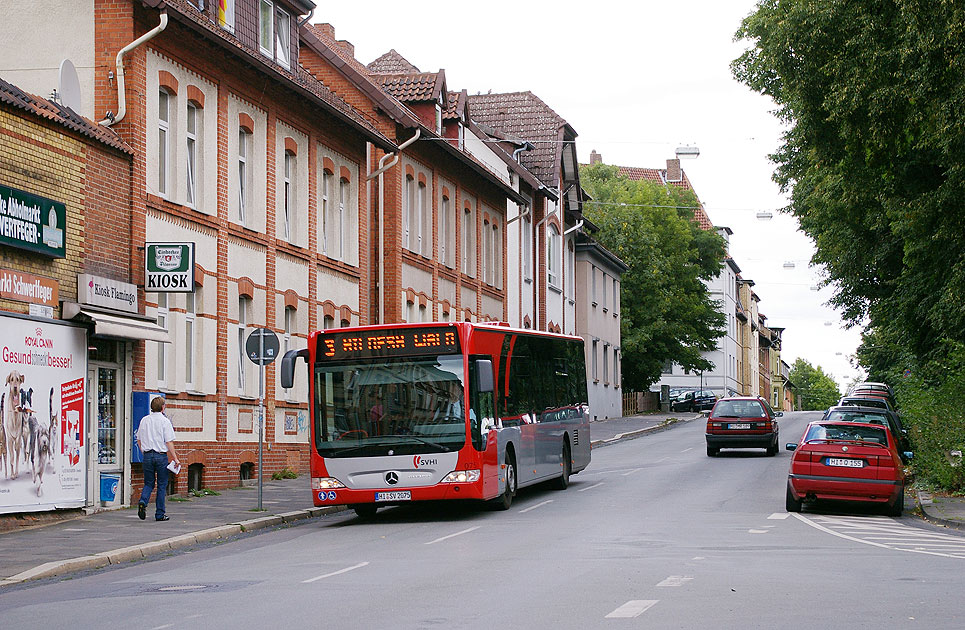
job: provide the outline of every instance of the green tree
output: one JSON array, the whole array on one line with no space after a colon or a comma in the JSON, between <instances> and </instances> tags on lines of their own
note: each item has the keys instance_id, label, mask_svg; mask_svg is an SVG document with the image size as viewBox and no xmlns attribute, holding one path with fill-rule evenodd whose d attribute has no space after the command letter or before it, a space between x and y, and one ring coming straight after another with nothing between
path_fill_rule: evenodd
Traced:
<instances>
[{"instance_id":1,"label":"green tree","mask_svg":"<svg viewBox=\"0 0 965 630\"><path fill-rule=\"evenodd\" d=\"M585 215L600 229L594 236L602 245L622 259L630 267L621 279L621 344L624 388L643 390L659 379L663 366L672 361L691 371L709 371L713 366L701 354L716 348L716 340L722 336L725 320L717 302L712 300L703 281L711 279L720 272L725 251L723 240L714 232L701 229L692 218L697 199L691 191L647 181L635 181L619 175L617 167L600 164L580 169L581 184L595 201L585 206Z\"/></svg>"},{"instance_id":2,"label":"green tree","mask_svg":"<svg viewBox=\"0 0 965 630\"><path fill-rule=\"evenodd\" d=\"M820 366L816 367L804 359L797 358L792 366L789 376L790 380L793 384L798 406L804 410L823 410L837 403L841 396L837 385L830 375L826 374Z\"/></svg>"},{"instance_id":3,"label":"green tree","mask_svg":"<svg viewBox=\"0 0 965 630\"><path fill-rule=\"evenodd\" d=\"M929 361L941 361L949 346L944 340L965 342L965 210L965 33L965 4L958 0L867 0L860 2L817 2L813 0L760 0L756 10L744 20L735 37L749 41L751 47L731 65L737 79L776 102L778 116L787 126L782 148L772 157L777 166L774 178L792 197L788 209L816 244L814 262L822 265L836 292L832 300L852 324L868 324L864 346L858 357L874 372L891 376Z\"/></svg>"}]
</instances>

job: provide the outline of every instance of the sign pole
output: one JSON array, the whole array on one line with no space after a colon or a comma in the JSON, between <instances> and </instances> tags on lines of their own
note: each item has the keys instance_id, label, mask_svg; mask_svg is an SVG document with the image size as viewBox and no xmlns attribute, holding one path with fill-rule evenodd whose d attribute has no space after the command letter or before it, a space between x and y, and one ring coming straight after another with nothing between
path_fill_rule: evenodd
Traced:
<instances>
[{"instance_id":1,"label":"sign pole","mask_svg":"<svg viewBox=\"0 0 965 630\"><path fill-rule=\"evenodd\" d=\"M259 511L263 510L263 452L264 406L264 393L265 365L262 359L260 365L259 392L259 438L258 461L258 503L257 508ZM259 334L259 357L264 358L264 334Z\"/></svg>"}]
</instances>

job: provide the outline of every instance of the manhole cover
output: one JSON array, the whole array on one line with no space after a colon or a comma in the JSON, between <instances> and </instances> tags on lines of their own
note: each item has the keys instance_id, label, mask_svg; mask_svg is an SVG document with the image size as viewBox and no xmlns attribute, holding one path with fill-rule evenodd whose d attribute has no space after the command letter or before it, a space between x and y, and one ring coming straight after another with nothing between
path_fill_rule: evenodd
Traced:
<instances>
[{"instance_id":1,"label":"manhole cover","mask_svg":"<svg viewBox=\"0 0 965 630\"><path fill-rule=\"evenodd\" d=\"M208 585L172 585L170 586L166 586L155 589L159 592L176 592L195 591L202 590L208 588Z\"/></svg>"}]
</instances>

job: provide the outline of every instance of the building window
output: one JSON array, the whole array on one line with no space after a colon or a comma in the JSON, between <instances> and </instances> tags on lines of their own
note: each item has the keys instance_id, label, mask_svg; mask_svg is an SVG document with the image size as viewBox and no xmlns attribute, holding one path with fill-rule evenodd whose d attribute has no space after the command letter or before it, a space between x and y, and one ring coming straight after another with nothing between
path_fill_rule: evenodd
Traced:
<instances>
[{"instance_id":1,"label":"building window","mask_svg":"<svg viewBox=\"0 0 965 630\"><path fill-rule=\"evenodd\" d=\"M417 210L416 215L417 237L415 251L424 255L429 247L426 246L429 238L424 238L425 234L425 226L428 214L426 201L427 189L425 184L419 181L418 186Z\"/></svg>"},{"instance_id":2,"label":"building window","mask_svg":"<svg viewBox=\"0 0 965 630\"><path fill-rule=\"evenodd\" d=\"M492 284L497 287L501 287L501 263L502 251L499 224L494 220L492 227L492 252L491 261L493 273Z\"/></svg>"},{"instance_id":3,"label":"building window","mask_svg":"<svg viewBox=\"0 0 965 630\"><path fill-rule=\"evenodd\" d=\"M403 242L405 247L410 250L413 250L414 228L413 222L414 202L414 179L410 176L406 176L404 181L402 218L403 220Z\"/></svg>"},{"instance_id":4,"label":"building window","mask_svg":"<svg viewBox=\"0 0 965 630\"><path fill-rule=\"evenodd\" d=\"M597 306L597 270L595 266L591 264L591 302L593 306Z\"/></svg>"},{"instance_id":5,"label":"building window","mask_svg":"<svg viewBox=\"0 0 965 630\"><path fill-rule=\"evenodd\" d=\"M186 204L194 208L197 203L198 180L197 173L197 150L200 122L199 109L195 103L188 101L186 115L186 172L187 176L186 189Z\"/></svg>"},{"instance_id":6,"label":"building window","mask_svg":"<svg viewBox=\"0 0 965 630\"><path fill-rule=\"evenodd\" d=\"M274 27L274 10L273 3L269 0L260 0L260 4L259 21L260 25L259 32L259 44L261 52L268 56L272 56L272 51Z\"/></svg>"},{"instance_id":7,"label":"building window","mask_svg":"<svg viewBox=\"0 0 965 630\"><path fill-rule=\"evenodd\" d=\"M439 240L440 244L439 255L440 262L449 267L453 267L450 258L453 252L452 235L452 231L453 217L451 216L450 201L447 196L443 196L441 201L440 218L440 235Z\"/></svg>"},{"instance_id":8,"label":"building window","mask_svg":"<svg viewBox=\"0 0 965 630\"><path fill-rule=\"evenodd\" d=\"M532 261L532 225L528 216L521 221L522 226L521 233L523 263L522 266L524 279L532 279L531 265Z\"/></svg>"},{"instance_id":9,"label":"building window","mask_svg":"<svg viewBox=\"0 0 965 630\"><path fill-rule=\"evenodd\" d=\"M335 324L333 316L324 316L323 321L323 328L324 330L335 328Z\"/></svg>"},{"instance_id":10,"label":"building window","mask_svg":"<svg viewBox=\"0 0 965 630\"><path fill-rule=\"evenodd\" d=\"M559 288L560 286L560 274L559 270L560 260L560 235L555 226L550 226L548 233L547 264L547 274L549 284Z\"/></svg>"},{"instance_id":11,"label":"building window","mask_svg":"<svg viewBox=\"0 0 965 630\"><path fill-rule=\"evenodd\" d=\"M491 235L490 224L488 220L484 220L482 235L482 240L480 254L481 260L482 280L487 283L491 283L490 272L490 260L491 250L490 243Z\"/></svg>"},{"instance_id":12,"label":"building window","mask_svg":"<svg viewBox=\"0 0 965 630\"><path fill-rule=\"evenodd\" d=\"M252 141L252 134L243 128L239 128L238 163L238 185L239 189L238 210L238 219L241 224L245 224L247 217L248 204L249 206L251 169L248 168L247 160L249 155Z\"/></svg>"},{"instance_id":13,"label":"building window","mask_svg":"<svg viewBox=\"0 0 965 630\"><path fill-rule=\"evenodd\" d=\"M332 197L333 173L324 169L322 179L322 207L320 233L321 233L322 252L328 255L328 230L333 223L331 215L332 211Z\"/></svg>"},{"instance_id":14,"label":"building window","mask_svg":"<svg viewBox=\"0 0 965 630\"><path fill-rule=\"evenodd\" d=\"M158 191L161 196L166 197L168 192L169 168L168 164L170 153L170 136L172 135L170 125L171 120L170 115L171 96L165 89L159 90L158 111Z\"/></svg>"},{"instance_id":15,"label":"building window","mask_svg":"<svg viewBox=\"0 0 965 630\"><path fill-rule=\"evenodd\" d=\"M575 256L572 247L572 243L570 243L567 248L566 253L566 283L568 296L571 300L575 300L575 271L574 273Z\"/></svg>"},{"instance_id":16,"label":"building window","mask_svg":"<svg viewBox=\"0 0 965 630\"><path fill-rule=\"evenodd\" d=\"M617 279L614 278L612 282L612 291L613 307L614 315L616 315L618 311L619 301L619 288Z\"/></svg>"},{"instance_id":17,"label":"building window","mask_svg":"<svg viewBox=\"0 0 965 630\"><path fill-rule=\"evenodd\" d=\"M235 16L235 0L217 0L218 10L218 25L230 32L234 32Z\"/></svg>"},{"instance_id":18,"label":"building window","mask_svg":"<svg viewBox=\"0 0 965 630\"><path fill-rule=\"evenodd\" d=\"M275 56L277 62L286 68L291 68L291 43L290 20L289 14L283 11L278 11L278 17Z\"/></svg>"},{"instance_id":19,"label":"building window","mask_svg":"<svg viewBox=\"0 0 965 630\"><path fill-rule=\"evenodd\" d=\"M619 350L614 348L613 353L613 382L615 387L620 387L619 368Z\"/></svg>"},{"instance_id":20,"label":"building window","mask_svg":"<svg viewBox=\"0 0 965 630\"><path fill-rule=\"evenodd\" d=\"M601 302L604 312L608 311L607 300L607 278L606 273L601 271L602 280L601 287L602 293L601 298Z\"/></svg>"},{"instance_id":21,"label":"building window","mask_svg":"<svg viewBox=\"0 0 965 630\"><path fill-rule=\"evenodd\" d=\"M283 199L284 224L283 229L285 240L291 241L293 237L293 232L292 228L295 199L294 183L295 165L295 155L287 150L284 155Z\"/></svg>"},{"instance_id":22,"label":"building window","mask_svg":"<svg viewBox=\"0 0 965 630\"><path fill-rule=\"evenodd\" d=\"M337 258L343 261L344 255L346 216L347 205L349 201L349 182L343 178L339 180L339 200L335 222Z\"/></svg>"},{"instance_id":23,"label":"building window","mask_svg":"<svg viewBox=\"0 0 965 630\"><path fill-rule=\"evenodd\" d=\"M238 365L237 380L238 390L244 393L246 384L246 361L248 361L245 351L246 334L250 313L249 314L251 298L244 296L240 296L238 304L239 308L237 330L238 354Z\"/></svg>"},{"instance_id":24,"label":"building window","mask_svg":"<svg viewBox=\"0 0 965 630\"><path fill-rule=\"evenodd\" d=\"M463 215L462 232L463 230L462 255L462 261L463 273L469 276L473 276L474 272L473 263L474 259L473 255L475 226L473 219L473 214L471 208L466 208Z\"/></svg>"},{"instance_id":25,"label":"building window","mask_svg":"<svg viewBox=\"0 0 965 630\"><path fill-rule=\"evenodd\" d=\"M167 363L166 344L158 341L157 368L157 378L159 387L163 387L166 385ZM168 307L168 293L157 293L157 325L165 329L168 327L167 320L169 312Z\"/></svg>"},{"instance_id":26,"label":"building window","mask_svg":"<svg viewBox=\"0 0 965 630\"><path fill-rule=\"evenodd\" d=\"M287 305L284 312L284 326L282 356L292 349L292 336L296 323L295 317L296 315L296 308ZM291 389L286 387L284 391L287 398L289 396Z\"/></svg>"},{"instance_id":27,"label":"building window","mask_svg":"<svg viewBox=\"0 0 965 630\"><path fill-rule=\"evenodd\" d=\"M435 131L437 135L442 135L442 106L438 103L436 103L435 110Z\"/></svg>"},{"instance_id":28,"label":"building window","mask_svg":"<svg viewBox=\"0 0 965 630\"><path fill-rule=\"evenodd\" d=\"M598 341L593 339L591 346L591 362L592 370L591 375L593 380L596 381L598 380Z\"/></svg>"},{"instance_id":29,"label":"building window","mask_svg":"<svg viewBox=\"0 0 965 630\"><path fill-rule=\"evenodd\" d=\"M418 310L419 322L428 322L427 313L427 309L426 305L419 304Z\"/></svg>"},{"instance_id":30,"label":"building window","mask_svg":"<svg viewBox=\"0 0 965 630\"><path fill-rule=\"evenodd\" d=\"M602 359L603 365L603 380L604 384L609 384L609 345L604 343L603 350L603 355Z\"/></svg>"},{"instance_id":31,"label":"building window","mask_svg":"<svg viewBox=\"0 0 965 630\"><path fill-rule=\"evenodd\" d=\"M194 389L195 374L194 365L195 356L196 302L196 296L194 292L185 294L186 301L185 314L185 389Z\"/></svg>"}]
</instances>

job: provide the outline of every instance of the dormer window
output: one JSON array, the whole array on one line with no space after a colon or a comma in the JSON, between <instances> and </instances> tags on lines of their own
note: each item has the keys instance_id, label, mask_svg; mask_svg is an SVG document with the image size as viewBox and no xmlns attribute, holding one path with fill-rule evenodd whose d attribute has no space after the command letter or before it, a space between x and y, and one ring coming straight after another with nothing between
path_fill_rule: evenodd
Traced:
<instances>
[{"instance_id":1,"label":"dormer window","mask_svg":"<svg viewBox=\"0 0 965 630\"><path fill-rule=\"evenodd\" d=\"M291 42L290 19L289 13L279 10L278 15L277 31L275 53L276 62L288 69L291 69Z\"/></svg>"},{"instance_id":2,"label":"dormer window","mask_svg":"<svg viewBox=\"0 0 965 630\"><path fill-rule=\"evenodd\" d=\"M259 47L261 52L269 57L273 57L274 31L274 8L273 3L269 0L260 0L259 17Z\"/></svg>"}]
</instances>

